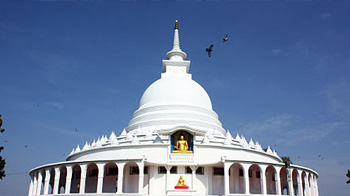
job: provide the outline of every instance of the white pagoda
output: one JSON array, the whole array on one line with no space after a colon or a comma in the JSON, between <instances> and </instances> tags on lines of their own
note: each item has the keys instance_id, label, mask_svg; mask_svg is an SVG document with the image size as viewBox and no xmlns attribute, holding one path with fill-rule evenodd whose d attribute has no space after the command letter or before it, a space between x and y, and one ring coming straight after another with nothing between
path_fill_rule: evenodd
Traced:
<instances>
[{"instance_id":1,"label":"white pagoda","mask_svg":"<svg viewBox=\"0 0 350 196\"><path fill-rule=\"evenodd\" d=\"M217 115L213 110L211 100L204 88L192 79L192 75L189 73L190 61L186 60L187 54L180 49L178 24L176 20L173 47L167 54L163 63L161 78L148 87L141 98L139 107L134 113L127 127L117 137L114 132L108 137L104 135L100 138L91 142L87 142L82 148L76 147L64 161L40 166L29 171L31 179L28 196L47 195L91 196L142 195L226 195L238 196L255 195L279 195L318 196L317 173L311 169L293 164L289 165L284 163L275 151L270 148L263 149L258 142L248 141L242 136L238 135L233 137L229 131L225 131Z\"/></svg>"}]
</instances>

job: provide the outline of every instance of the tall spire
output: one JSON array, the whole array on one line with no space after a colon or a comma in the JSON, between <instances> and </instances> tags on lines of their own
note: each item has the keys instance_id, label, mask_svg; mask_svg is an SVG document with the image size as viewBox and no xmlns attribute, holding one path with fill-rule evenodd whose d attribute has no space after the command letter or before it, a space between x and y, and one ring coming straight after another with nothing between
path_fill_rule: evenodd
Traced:
<instances>
[{"instance_id":1,"label":"tall spire","mask_svg":"<svg viewBox=\"0 0 350 196\"><path fill-rule=\"evenodd\" d=\"M172 50L167 53L166 56L167 59L177 61L181 61L185 59L186 59L187 56L185 52L182 51L180 47L179 34L178 20L175 21L174 36L173 46Z\"/></svg>"},{"instance_id":2,"label":"tall spire","mask_svg":"<svg viewBox=\"0 0 350 196\"><path fill-rule=\"evenodd\" d=\"M179 29L178 20L176 20L175 23L174 34L173 47L166 55L166 59L163 60L163 73L189 73L190 62L189 60L185 60L187 56L185 52L182 51L180 47L179 34Z\"/></svg>"}]
</instances>

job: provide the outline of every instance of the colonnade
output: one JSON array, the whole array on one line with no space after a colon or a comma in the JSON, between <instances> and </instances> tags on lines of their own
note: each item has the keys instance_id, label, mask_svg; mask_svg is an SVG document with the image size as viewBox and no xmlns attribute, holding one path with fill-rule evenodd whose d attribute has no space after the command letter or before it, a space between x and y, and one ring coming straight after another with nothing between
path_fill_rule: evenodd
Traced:
<instances>
[{"instance_id":1,"label":"colonnade","mask_svg":"<svg viewBox=\"0 0 350 196\"><path fill-rule=\"evenodd\" d=\"M130 161L66 163L61 165L50 165L35 169L30 173L31 179L28 196L47 195L74 194L78 195L88 193L104 194L105 193L113 193L117 194L132 193L143 194L144 176L144 160L128 160ZM290 168L286 168L281 165L274 165L257 163L226 161L223 164L224 176L223 174L224 182L222 194L227 195L275 195L308 196L318 196L318 189L316 175L311 171L305 169L292 166ZM196 177L195 173L197 166L190 166L192 170L191 188L194 188L193 183ZM136 188L130 189L128 183L124 183L132 181L134 185L137 182ZM166 182L168 178L171 166L166 166L167 171ZM134 172L138 173L131 179L130 175ZM136 168L138 171L133 171L129 168Z\"/></svg>"},{"instance_id":2,"label":"colonnade","mask_svg":"<svg viewBox=\"0 0 350 196\"><path fill-rule=\"evenodd\" d=\"M245 162L241 162L225 161L224 168L225 195L235 195L239 194L248 195L253 195L257 194L266 195L280 195L303 196L318 196L318 189L316 175L313 173L302 168L293 167L287 168L281 165L257 164Z\"/></svg>"},{"instance_id":3,"label":"colonnade","mask_svg":"<svg viewBox=\"0 0 350 196\"><path fill-rule=\"evenodd\" d=\"M30 173L31 179L28 196L70 194L76 194L95 193L99 194L106 193L116 193L121 194L126 193L130 193L124 183L124 175L126 166L136 166L138 170L137 172L138 176L138 189L135 193L142 194L144 177L144 160L134 160L126 162L121 161L115 162L96 162L87 163L89 162L60 165L54 165L34 170ZM109 182L109 185L105 182Z\"/></svg>"}]
</instances>

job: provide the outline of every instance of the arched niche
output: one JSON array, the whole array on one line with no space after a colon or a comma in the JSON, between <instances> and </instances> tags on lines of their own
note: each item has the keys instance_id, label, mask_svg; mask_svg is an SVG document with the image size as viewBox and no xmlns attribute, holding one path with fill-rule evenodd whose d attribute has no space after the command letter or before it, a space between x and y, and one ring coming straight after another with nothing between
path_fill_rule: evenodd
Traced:
<instances>
[{"instance_id":1,"label":"arched niche","mask_svg":"<svg viewBox=\"0 0 350 196\"><path fill-rule=\"evenodd\" d=\"M292 171L292 177L293 187L294 193L296 196L299 192L299 188L300 189L298 181L299 175L298 171L295 169Z\"/></svg>"},{"instance_id":2,"label":"arched niche","mask_svg":"<svg viewBox=\"0 0 350 196\"><path fill-rule=\"evenodd\" d=\"M249 167L248 175L249 175L249 184L250 191L248 191L252 194L262 194L262 184L261 173L261 169L259 165L255 164L254 164Z\"/></svg>"},{"instance_id":3,"label":"arched niche","mask_svg":"<svg viewBox=\"0 0 350 196\"><path fill-rule=\"evenodd\" d=\"M92 163L87 166L87 170L85 184L85 193L97 193L97 186L98 176L99 170L96 164L94 163Z\"/></svg>"},{"instance_id":4,"label":"arched niche","mask_svg":"<svg viewBox=\"0 0 350 196\"><path fill-rule=\"evenodd\" d=\"M56 175L55 170L54 168L50 168L50 173L49 188L49 194L53 194L54 183L55 175Z\"/></svg>"},{"instance_id":5,"label":"arched niche","mask_svg":"<svg viewBox=\"0 0 350 196\"><path fill-rule=\"evenodd\" d=\"M123 193L138 193L139 183L139 171L140 171L139 167L136 162L132 162L127 162L124 167L123 172Z\"/></svg>"},{"instance_id":6,"label":"arched niche","mask_svg":"<svg viewBox=\"0 0 350 196\"><path fill-rule=\"evenodd\" d=\"M180 137L183 136L184 138L184 140L186 140L188 144L189 149L188 150L193 152L193 135L187 131L185 130L179 130L175 132L171 135L171 153L174 149L175 144L176 145L178 140L180 140Z\"/></svg>"},{"instance_id":7,"label":"arched niche","mask_svg":"<svg viewBox=\"0 0 350 196\"><path fill-rule=\"evenodd\" d=\"M58 193L60 194L64 194L65 192L66 186L65 188L66 184L67 168L64 166L63 165L60 169L60 175L59 184Z\"/></svg>"},{"instance_id":8,"label":"arched niche","mask_svg":"<svg viewBox=\"0 0 350 196\"><path fill-rule=\"evenodd\" d=\"M242 165L238 163L234 163L234 164L230 166L229 173L229 184L230 194L238 194L236 193L244 194L245 190L244 171L243 167Z\"/></svg>"},{"instance_id":9,"label":"arched niche","mask_svg":"<svg viewBox=\"0 0 350 196\"><path fill-rule=\"evenodd\" d=\"M118 167L115 163L111 162L110 162L106 164L105 163L104 170L103 184L103 188L102 192L105 193L116 193L118 190Z\"/></svg>"},{"instance_id":10,"label":"arched niche","mask_svg":"<svg viewBox=\"0 0 350 196\"><path fill-rule=\"evenodd\" d=\"M275 168L273 166L269 165L266 169L265 174L266 184L266 188L267 194L271 194L275 195L277 192L277 188L279 188L276 180L277 176L275 175L278 175Z\"/></svg>"},{"instance_id":11,"label":"arched niche","mask_svg":"<svg viewBox=\"0 0 350 196\"><path fill-rule=\"evenodd\" d=\"M43 195L44 193L44 189L45 185L46 181L45 183L46 173L44 169L40 171L41 175L42 175L42 180L41 182L40 193L38 194Z\"/></svg>"},{"instance_id":12,"label":"arched niche","mask_svg":"<svg viewBox=\"0 0 350 196\"><path fill-rule=\"evenodd\" d=\"M306 185L305 187L306 174L304 170L301 175L302 185L302 194L303 192L302 196L305 196L306 194Z\"/></svg>"},{"instance_id":13,"label":"arched niche","mask_svg":"<svg viewBox=\"0 0 350 196\"><path fill-rule=\"evenodd\" d=\"M288 170L284 167L282 167L280 171L280 179L281 191L282 195L289 195L288 177Z\"/></svg>"},{"instance_id":14,"label":"arched niche","mask_svg":"<svg viewBox=\"0 0 350 196\"><path fill-rule=\"evenodd\" d=\"M81 167L78 165L74 165L72 168L71 185L70 189L70 193L78 193L80 192L80 188L81 172Z\"/></svg>"}]
</instances>

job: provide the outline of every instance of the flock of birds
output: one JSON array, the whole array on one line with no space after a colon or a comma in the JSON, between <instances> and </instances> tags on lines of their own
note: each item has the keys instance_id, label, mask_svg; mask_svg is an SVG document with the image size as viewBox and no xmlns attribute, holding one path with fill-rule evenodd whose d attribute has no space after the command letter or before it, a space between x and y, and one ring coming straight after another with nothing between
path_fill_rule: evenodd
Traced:
<instances>
[{"instance_id":1,"label":"flock of birds","mask_svg":"<svg viewBox=\"0 0 350 196\"><path fill-rule=\"evenodd\" d=\"M212 44L207 48L206 49L207 54L208 52L208 56L210 59L213 48L213 44ZM227 42L228 40L228 36L227 33L223 39L223 43Z\"/></svg>"}]
</instances>

